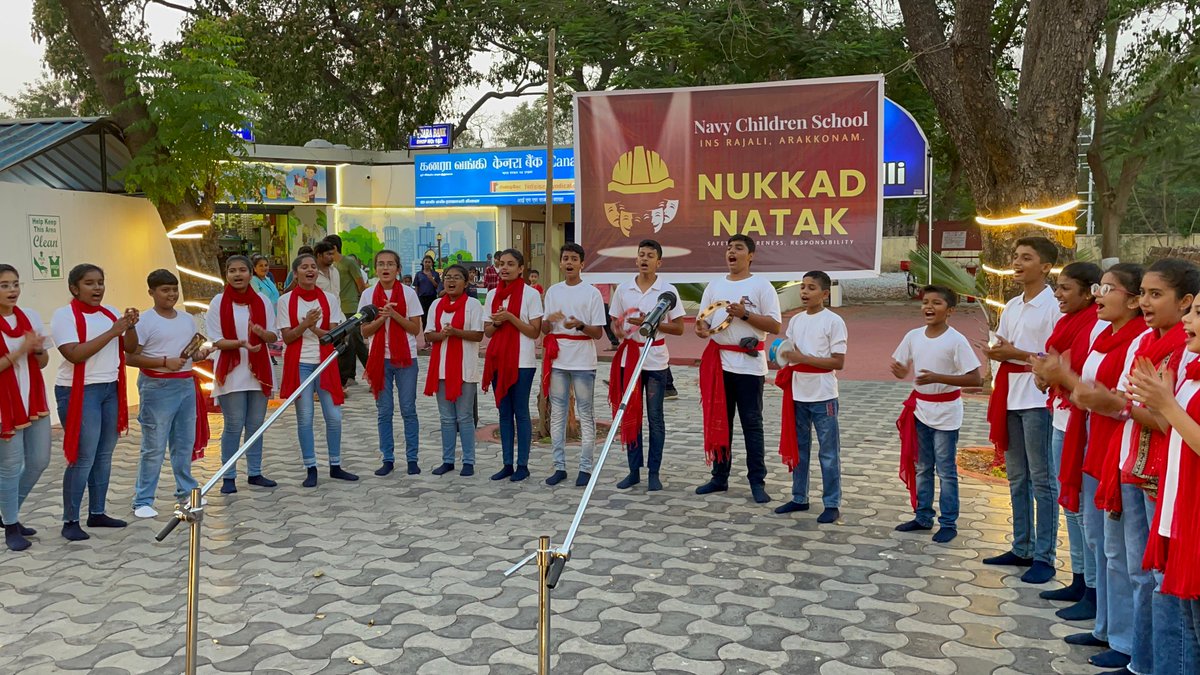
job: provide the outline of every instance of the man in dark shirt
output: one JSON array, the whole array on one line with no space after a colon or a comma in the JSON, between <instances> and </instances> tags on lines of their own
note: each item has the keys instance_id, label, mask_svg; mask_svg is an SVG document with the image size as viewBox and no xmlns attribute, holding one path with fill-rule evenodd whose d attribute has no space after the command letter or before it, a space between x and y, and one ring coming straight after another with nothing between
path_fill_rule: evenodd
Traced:
<instances>
[{"instance_id":1,"label":"man in dark shirt","mask_svg":"<svg viewBox=\"0 0 1200 675\"><path fill-rule=\"evenodd\" d=\"M357 312L358 304L362 292L366 286L358 267L353 261L342 254L342 240L337 234L328 235L324 240L334 246L334 265L339 271L339 287L337 291L343 313L348 317ZM347 335L348 349L340 354L338 362L343 388L355 380L357 368L355 364L356 357L365 367L369 353L358 327L354 327Z\"/></svg>"}]
</instances>

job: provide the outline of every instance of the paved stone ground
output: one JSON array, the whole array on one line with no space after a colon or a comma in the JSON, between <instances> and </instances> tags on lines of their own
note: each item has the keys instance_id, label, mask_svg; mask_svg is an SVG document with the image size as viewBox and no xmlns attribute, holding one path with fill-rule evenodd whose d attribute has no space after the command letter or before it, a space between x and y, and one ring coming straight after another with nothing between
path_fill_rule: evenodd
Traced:
<instances>
[{"instance_id":1,"label":"paved stone ground","mask_svg":"<svg viewBox=\"0 0 1200 675\"><path fill-rule=\"evenodd\" d=\"M788 497L790 478L770 449L772 505L755 505L742 478L725 494L701 500L691 490L705 479L695 369L676 368L681 398L669 402L664 492L616 491L624 457L613 455L553 602L556 673L1091 673L1082 652L1071 653L1060 637L1079 628L1057 623L1051 606L1007 570L984 568L979 559L1007 547L1006 489L965 478L959 538L948 546L933 545L927 537L891 531L907 517L907 495L895 476L898 455L892 420L908 387L898 383L845 382L842 399L844 522L818 527L814 512L777 517L769 509ZM474 478L430 475L438 459L435 404L421 396L423 475L378 478L374 410L364 386L353 389L346 410L344 464L364 477L354 485L323 478L317 490L304 490L291 412L267 434L267 474L281 482L275 491L246 487L233 497L211 494L205 529L200 615L202 672L319 673L530 673L535 668L535 569L506 580L500 574L545 532L561 540L582 491L572 486L547 487L549 448L534 446L534 480L497 484L486 478L499 464L499 446L482 445ZM164 516L117 531L93 529L91 541L70 544L58 536L62 460L56 446L54 461L26 507L25 522L42 530L30 551L0 554L0 673L87 671L98 674L180 672L183 666L186 540L182 527L163 545L152 540L170 508L164 498L157 505ZM128 517L138 439L137 428L117 449L109 513ZM971 402L963 444L983 442L982 404ZM768 420L778 420L779 390L768 387ZM207 478L219 466L214 447L197 472ZM165 472L159 494L171 492Z\"/></svg>"}]
</instances>

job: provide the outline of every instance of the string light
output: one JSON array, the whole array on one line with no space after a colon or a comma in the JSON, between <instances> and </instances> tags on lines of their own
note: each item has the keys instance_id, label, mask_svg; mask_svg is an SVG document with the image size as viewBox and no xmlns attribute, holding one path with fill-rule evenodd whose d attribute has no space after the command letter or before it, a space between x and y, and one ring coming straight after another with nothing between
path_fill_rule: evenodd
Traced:
<instances>
[{"instance_id":1,"label":"string light","mask_svg":"<svg viewBox=\"0 0 1200 675\"><path fill-rule=\"evenodd\" d=\"M983 300L985 304L987 304L996 308L999 310L1003 310L1007 307L1005 304L990 298L984 298Z\"/></svg>"},{"instance_id":2,"label":"string light","mask_svg":"<svg viewBox=\"0 0 1200 675\"><path fill-rule=\"evenodd\" d=\"M1000 276L1011 276L1015 274L1015 270L1009 269L997 269L985 264L981 263L981 268L987 273ZM1049 273L1056 275L1062 273L1063 269L1062 267L1052 267Z\"/></svg>"},{"instance_id":3,"label":"string light","mask_svg":"<svg viewBox=\"0 0 1200 675\"><path fill-rule=\"evenodd\" d=\"M1081 204L1077 198L1059 205L1040 209L1032 208L1019 208L1019 215L1001 218L990 218L982 216L976 216L976 222L981 225L995 227L1025 224L1055 231L1076 232L1078 226L1070 225L1060 225L1048 222L1042 219L1057 216L1075 209Z\"/></svg>"},{"instance_id":4,"label":"string light","mask_svg":"<svg viewBox=\"0 0 1200 675\"><path fill-rule=\"evenodd\" d=\"M199 227L211 226L211 220L207 219L198 219L187 221L168 231L166 235L168 239L201 239L203 235L198 233L182 234L187 231Z\"/></svg>"},{"instance_id":5,"label":"string light","mask_svg":"<svg viewBox=\"0 0 1200 675\"><path fill-rule=\"evenodd\" d=\"M203 302L193 301L185 301L183 304L184 307L189 307L199 309L203 311L209 311L209 304Z\"/></svg>"},{"instance_id":6,"label":"string light","mask_svg":"<svg viewBox=\"0 0 1200 675\"><path fill-rule=\"evenodd\" d=\"M183 274L221 285L225 283L222 279L216 277L208 274L177 265L177 269Z\"/></svg>"}]
</instances>

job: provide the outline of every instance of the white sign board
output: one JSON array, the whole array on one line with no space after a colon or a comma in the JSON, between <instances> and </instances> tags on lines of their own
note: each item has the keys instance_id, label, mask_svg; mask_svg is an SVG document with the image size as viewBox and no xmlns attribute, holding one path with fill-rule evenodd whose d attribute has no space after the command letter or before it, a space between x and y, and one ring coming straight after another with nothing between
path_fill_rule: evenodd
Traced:
<instances>
[{"instance_id":1,"label":"white sign board","mask_svg":"<svg viewBox=\"0 0 1200 675\"><path fill-rule=\"evenodd\" d=\"M60 280L64 278L60 221L59 216L39 215L29 215L28 219L31 243L31 251L32 279L37 280Z\"/></svg>"}]
</instances>

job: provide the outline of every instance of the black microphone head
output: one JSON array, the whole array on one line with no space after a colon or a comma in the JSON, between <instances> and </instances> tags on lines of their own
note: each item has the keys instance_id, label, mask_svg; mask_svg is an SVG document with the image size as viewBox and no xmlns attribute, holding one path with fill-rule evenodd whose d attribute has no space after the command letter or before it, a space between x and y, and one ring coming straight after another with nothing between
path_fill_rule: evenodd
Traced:
<instances>
[{"instance_id":1,"label":"black microphone head","mask_svg":"<svg viewBox=\"0 0 1200 675\"><path fill-rule=\"evenodd\" d=\"M678 301L678 297L673 293L668 291L663 293L659 295L659 301L667 300L666 308L669 310L674 308Z\"/></svg>"},{"instance_id":2,"label":"black microphone head","mask_svg":"<svg viewBox=\"0 0 1200 675\"><path fill-rule=\"evenodd\" d=\"M378 309L373 305L369 305L360 309L359 313L362 317L362 321L367 322L375 320L378 316Z\"/></svg>"}]
</instances>

